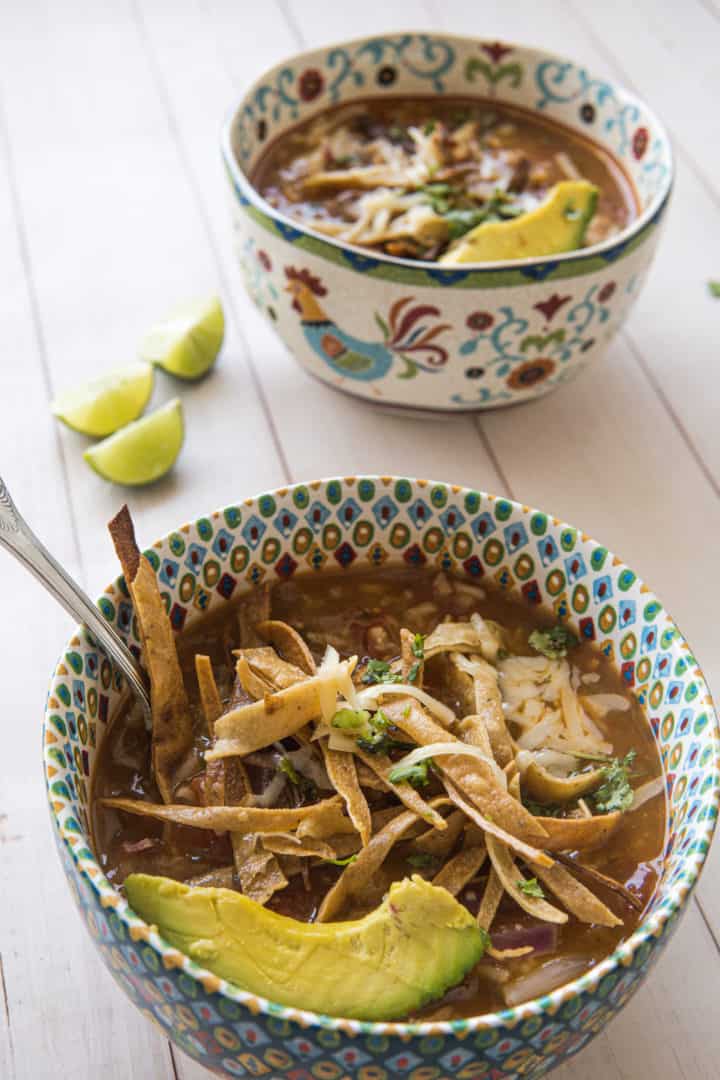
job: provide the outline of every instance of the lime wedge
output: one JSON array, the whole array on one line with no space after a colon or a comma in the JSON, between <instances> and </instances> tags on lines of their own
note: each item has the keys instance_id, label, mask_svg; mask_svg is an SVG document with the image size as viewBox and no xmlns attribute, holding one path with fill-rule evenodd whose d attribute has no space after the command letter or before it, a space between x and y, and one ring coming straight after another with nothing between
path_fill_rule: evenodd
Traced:
<instances>
[{"instance_id":1,"label":"lime wedge","mask_svg":"<svg viewBox=\"0 0 720 1080\"><path fill-rule=\"evenodd\" d=\"M141 415L151 396L154 378L153 368L147 363L139 361L126 366L112 370L74 389L61 394L50 404L53 414L73 429L83 434L98 437L111 434Z\"/></svg>"},{"instance_id":2,"label":"lime wedge","mask_svg":"<svg viewBox=\"0 0 720 1080\"><path fill-rule=\"evenodd\" d=\"M85 460L105 479L122 485L135 486L151 483L166 474L176 461L184 440L184 426L182 405L179 399L174 399L157 410L130 424L101 442L87 449L84 454Z\"/></svg>"},{"instance_id":3,"label":"lime wedge","mask_svg":"<svg viewBox=\"0 0 720 1080\"><path fill-rule=\"evenodd\" d=\"M202 376L213 366L223 341L224 333L224 316L221 303L217 295L187 303L177 309L164 320L154 325L143 338L139 349L142 359L159 366L171 374L186 379L196 379Z\"/></svg>"}]
</instances>

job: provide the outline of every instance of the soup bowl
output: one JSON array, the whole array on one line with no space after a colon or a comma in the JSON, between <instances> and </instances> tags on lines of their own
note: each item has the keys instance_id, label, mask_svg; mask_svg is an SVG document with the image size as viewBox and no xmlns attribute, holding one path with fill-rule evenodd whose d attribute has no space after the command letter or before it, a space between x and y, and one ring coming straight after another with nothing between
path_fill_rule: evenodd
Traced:
<instances>
[{"instance_id":1,"label":"soup bowl","mask_svg":"<svg viewBox=\"0 0 720 1080\"><path fill-rule=\"evenodd\" d=\"M524 46L437 34L407 33L355 40L294 56L266 73L242 96L222 131L222 149L230 190L238 258L247 290L304 369L327 384L380 405L438 412L472 411L526 401L549 392L603 352L634 302L651 263L672 184L673 166L670 140L657 118L640 99L568 59ZM364 99L385 100L400 97L477 96L533 112L595 142L616 159L636 190L640 210L624 231L600 244L559 255L458 267L385 256L328 238L271 207L254 188L249 176L267 147L301 122L336 104Z\"/></svg>"},{"instance_id":2,"label":"soup bowl","mask_svg":"<svg viewBox=\"0 0 720 1080\"><path fill-rule=\"evenodd\" d=\"M63 868L82 917L104 963L130 999L189 1055L223 1077L288 1075L296 1080L356 1080L539 1077L582 1048L637 991L673 932L703 865L715 826L720 789L720 737L709 691L688 645L660 603L630 568L588 536L544 513L505 499L448 484L401 478L365 476L299 484L236 503L182 526L146 550L177 633L263 582L285 581L295 574L390 566L434 566L496 585L531 605L544 605L616 661L625 683L644 707L662 758L668 802L667 834L658 888L640 926L614 953L579 978L535 1000L495 1013L453 1022L373 1023L333 1018L275 1004L239 989L197 966L140 919L106 878L93 853L88 820L93 768L110 720L127 693L121 676L80 628L66 645L51 680L44 722L44 765L52 821ZM103 614L139 655L138 628L123 578L108 586L98 603Z\"/></svg>"}]
</instances>

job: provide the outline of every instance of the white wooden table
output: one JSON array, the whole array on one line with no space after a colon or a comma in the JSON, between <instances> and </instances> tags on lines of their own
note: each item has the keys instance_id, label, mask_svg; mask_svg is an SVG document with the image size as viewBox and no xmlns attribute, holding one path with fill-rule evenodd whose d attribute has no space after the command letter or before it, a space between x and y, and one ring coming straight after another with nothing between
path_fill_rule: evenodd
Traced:
<instances>
[{"instance_id":1,"label":"white wooden table","mask_svg":"<svg viewBox=\"0 0 720 1080\"><path fill-rule=\"evenodd\" d=\"M93 596L116 571L104 526L126 495L92 474L82 460L83 439L57 427L47 408L52 393L109 365L131 359L142 330L177 300L218 288L223 294L230 328L222 360L212 377L184 394L188 439L176 471L160 485L129 498L144 541L208 509L292 480L363 471L432 476L511 495L574 521L616 550L654 586L687 633L718 694L718 536L720 532L720 301L709 298L706 281L720 276L720 7L717 0L605 0L511 0L359 0L355 3L301 0L1 0L0 25L0 470L31 523ZM221 119L243 85L290 51L352 35L412 27L444 29L529 42L563 51L634 88L653 103L674 133L678 159L677 188L660 255L626 329L603 361L570 385L522 410L436 424L385 418L309 379L295 365L242 292L233 257L217 137ZM39 730L48 675L71 625L44 593L3 554L0 558L3 751L0 775L0 1076L9 1080L167 1078L198 1079L205 1075L139 1016L101 966L76 915L51 843L41 772ZM556 1076L564 1080L713 1079L720 1076L720 843L683 923L652 978L610 1029ZM159 378L155 400L177 393L177 385Z\"/></svg>"}]
</instances>

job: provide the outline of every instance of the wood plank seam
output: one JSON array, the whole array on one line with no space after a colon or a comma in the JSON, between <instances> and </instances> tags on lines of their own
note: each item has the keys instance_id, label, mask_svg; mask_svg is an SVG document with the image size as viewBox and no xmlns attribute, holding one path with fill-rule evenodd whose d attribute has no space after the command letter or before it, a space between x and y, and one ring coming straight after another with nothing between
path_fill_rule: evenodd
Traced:
<instances>
[{"instance_id":1,"label":"wood plank seam","mask_svg":"<svg viewBox=\"0 0 720 1080\"><path fill-rule=\"evenodd\" d=\"M6 983L2 955L0 952L0 993L2 997L3 1011L4 1013L11 1067L15 1076L15 1067L13 1037L10 1012L9 997Z\"/></svg>"}]
</instances>

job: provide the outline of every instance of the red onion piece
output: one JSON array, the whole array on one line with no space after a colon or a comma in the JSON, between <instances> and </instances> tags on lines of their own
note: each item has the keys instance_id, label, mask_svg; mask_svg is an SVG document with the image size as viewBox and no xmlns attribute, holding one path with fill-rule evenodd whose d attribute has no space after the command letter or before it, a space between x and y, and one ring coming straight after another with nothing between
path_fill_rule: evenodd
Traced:
<instances>
[{"instance_id":1,"label":"red onion piece","mask_svg":"<svg viewBox=\"0 0 720 1080\"><path fill-rule=\"evenodd\" d=\"M515 949L530 946L537 955L557 952L559 940L559 927L553 924L539 922L531 924L517 926L490 933L493 948L500 950Z\"/></svg>"}]
</instances>

